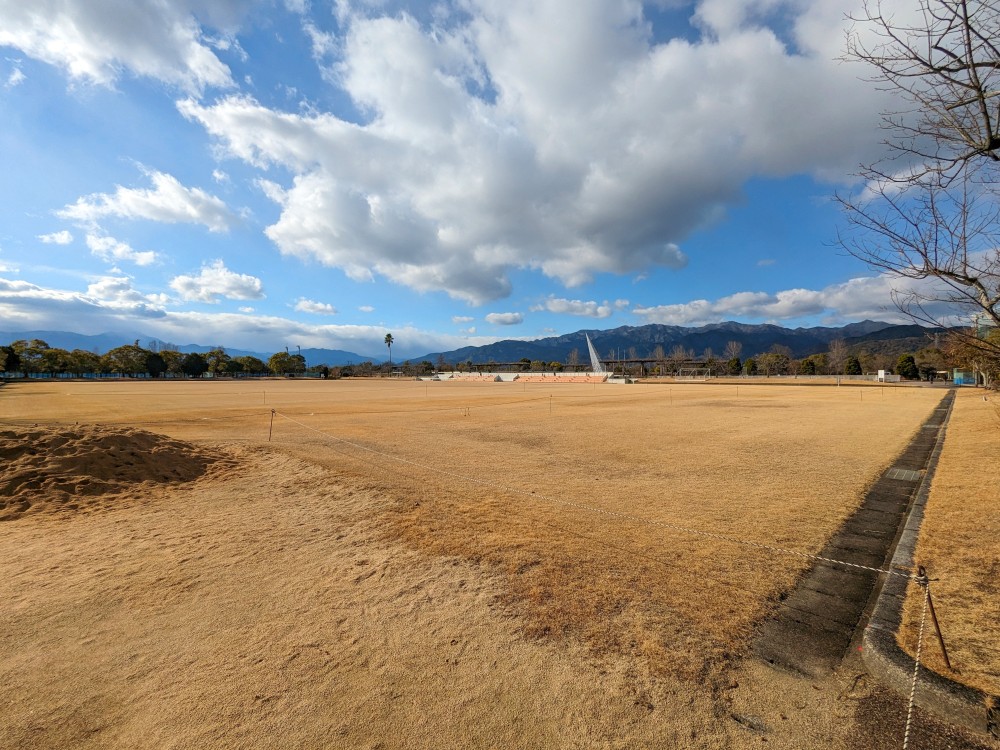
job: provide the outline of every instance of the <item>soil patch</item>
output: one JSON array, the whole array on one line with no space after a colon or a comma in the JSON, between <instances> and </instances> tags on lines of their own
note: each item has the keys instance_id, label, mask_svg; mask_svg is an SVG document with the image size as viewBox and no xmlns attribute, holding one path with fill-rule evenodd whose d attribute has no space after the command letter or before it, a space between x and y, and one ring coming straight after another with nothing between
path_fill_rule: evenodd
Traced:
<instances>
[{"instance_id":1,"label":"soil patch","mask_svg":"<svg viewBox=\"0 0 1000 750\"><path fill-rule=\"evenodd\" d=\"M165 484L191 481L201 476L211 467L221 461L228 465L232 462L213 450L138 429L97 426L76 426L71 428L13 427L0 430L0 520L14 520L29 514L63 513L106 504L108 495L120 493L146 483Z\"/></svg>"}]
</instances>

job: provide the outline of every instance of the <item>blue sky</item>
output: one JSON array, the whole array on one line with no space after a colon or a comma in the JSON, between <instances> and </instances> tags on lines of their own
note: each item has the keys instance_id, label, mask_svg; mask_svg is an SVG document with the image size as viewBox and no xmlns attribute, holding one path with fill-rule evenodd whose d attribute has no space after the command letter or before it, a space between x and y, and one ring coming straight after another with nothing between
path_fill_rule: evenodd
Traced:
<instances>
[{"instance_id":1,"label":"blue sky","mask_svg":"<svg viewBox=\"0 0 1000 750\"><path fill-rule=\"evenodd\" d=\"M220 344L266 352L297 345L380 353L385 332L393 332L400 357L511 338L657 322L690 326L730 319L794 326L900 319L888 296L892 285L834 246L841 217L831 195L858 189L851 177L860 162L880 158L879 112L892 106L855 65L840 62L850 3L821 0L591 0L455 0L431 3L370 0L0 0L0 159L0 330L68 329L82 333L133 332L179 343Z\"/></svg>"}]
</instances>

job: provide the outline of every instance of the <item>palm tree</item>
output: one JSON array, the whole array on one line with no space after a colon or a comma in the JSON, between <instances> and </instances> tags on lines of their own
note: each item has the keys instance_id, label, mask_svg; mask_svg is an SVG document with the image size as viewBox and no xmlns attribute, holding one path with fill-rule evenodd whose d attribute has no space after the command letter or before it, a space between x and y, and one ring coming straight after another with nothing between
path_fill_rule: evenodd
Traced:
<instances>
[{"instance_id":1,"label":"palm tree","mask_svg":"<svg viewBox=\"0 0 1000 750\"><path fill-rule=\"evenodd\" d=\"M389 356L389 370L391 376L391 347L394 341L393 337L391 333L387 333L384 338L384 342L388 348Z\"/></svg>"}]
</instances>

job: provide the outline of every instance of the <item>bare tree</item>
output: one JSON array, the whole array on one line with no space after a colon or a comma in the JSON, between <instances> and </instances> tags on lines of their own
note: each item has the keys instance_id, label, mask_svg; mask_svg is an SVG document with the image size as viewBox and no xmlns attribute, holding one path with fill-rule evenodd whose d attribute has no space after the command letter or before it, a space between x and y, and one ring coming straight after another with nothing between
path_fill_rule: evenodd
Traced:
<instances>
[{"instance_id":1,"label":"bare tree","mask_svg":"<svg viewBox=\"0 0 1000 750\"><path fill-rule=\"evenodd\" d=\"M866 1L860 14L852 18L856 31L849 37L846 59L867 64L876 85L901 97L905 108L882 113L891 158L859 168L866 187L858 195L837 197L847 214L849 229L839 238L842 247L877 270L905 282L894 287L893 300L898 308L920 324L947 325L959 310L1000 327L1000 67L1000 0L915 0L915 14L893 2ZM1000 358L1000 349L984 338L970 335L970 343Z\"/></svg>"},{"instance_id":2,"label":"bare tree","mask_svg":"<svg viewBox=\"0 0 1000 750\"><path fill-rule=\"evenodd\" d=\"M943 184L969 167L976 169L981 158L1000 163L1000 100L997 80L1000 76L1000 3L994 0L917 0L912 15L896 1L865 0L860 14L851 17L856 29L848 38L846 60L863 62L874 69L872 80L882 88L902 96L910 109L883 112L883 122L890 136L886 144L914 168L898 174L871 169L873 174L907 182L929 172L935 174ZM918 20L906 22L908 16Z\"/></svg>"},{"instance_id":3,"label":"bare tree","mask_svg":"<svg viewBox=\"0 0 1000 750\"><path fill-rule=\"evenodd\" d=\"M676 373L682 364L694 358L694 351L686 348L682 345L678 344L671 349L670 353L666 359L667 365L671 374Z\"/></svg>"},{"instance_id":4,"label":"bare tree","mask_svg":"<svg viewBox=\"0 0 1000 750\"><path fill-rule=\"evenodd\" d=\"M661 376L664 374L664 364L666 357L664 349L662 345L657 345L650 356L656 361L658 371Z\"/></svg>"},{"instance_id":5,"label":"bare tree","mask_svg":"<svg viewBox=\"0 0 1000 750\"><path fill-rule=\"evenodd\" d=\"M971 182L964 174L945 187L933 182L902 187L886 183L870 186L866 197L840 200L852 229L841 236L840 243L849 252L875 269L913 282L893 289L893 301L900 310L918 322L936 326L945 326L946 318L958 308L969 309L1000 327L1000 206L995 193Z\"/></svg>"},{"instance_id":6,"label":"bare tree","mask_svg":"<svg viewBox=\"0 0 1000 750\"><path fill-rule=\"evenodd\" d=\"M724 350L723 357L726 361L739 358L742 352L743 346L741 342L735 341L728 341Z\"/></svg>"},{"instance_id":7,"label":"bare tree","mask_svg":"<svg viewBox=\"0 0 1000 750\"><path fill-rule=\"evenodd\" d=\"M827 355L828 366L831 374L843 374L845 364L847 357L847 347L845 343L842 339L833 339L829 345L829 351Z\"/></svg>"}]
</instances>

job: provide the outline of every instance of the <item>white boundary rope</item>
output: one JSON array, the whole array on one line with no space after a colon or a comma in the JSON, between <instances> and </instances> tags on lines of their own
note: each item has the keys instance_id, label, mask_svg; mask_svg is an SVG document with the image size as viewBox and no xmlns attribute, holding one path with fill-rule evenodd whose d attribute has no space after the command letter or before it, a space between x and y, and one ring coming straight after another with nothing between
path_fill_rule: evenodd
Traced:
<instances>
[{"instance_id":1,"label":"white boundary rope","mask_svg":"<svg viewBox=\"0 0 1000 750\"><path fill-rule=\"evenodd\" d=\"M917 576L911 572L868 566L835 559L724 535L601 508L583 503L557 498L521 489L489 480L480 479L397 456L337 436L303 423L276 410L277 415L306 429L351 447L382 457L466 482L494 488L510 493L603 515L729 543L807 559L916 580Z\"/></svg>"},{"instance_id":2,"label":"white boundary rope","mask_svg":"<svg viewBox=\"0 0 1000 750\"><path fill-rule=\"evenodd\" d=\"M902 748L907 750L909 742L918 676L920 665L925 620L929 595L929 584L926 579L916 578L917 582L924 588L924 594L913 673L908 703L907 715Z\"/></svg>"}]
</instances>

